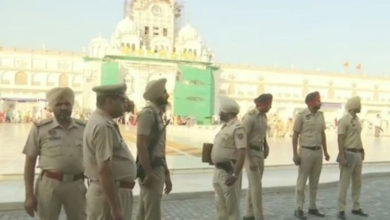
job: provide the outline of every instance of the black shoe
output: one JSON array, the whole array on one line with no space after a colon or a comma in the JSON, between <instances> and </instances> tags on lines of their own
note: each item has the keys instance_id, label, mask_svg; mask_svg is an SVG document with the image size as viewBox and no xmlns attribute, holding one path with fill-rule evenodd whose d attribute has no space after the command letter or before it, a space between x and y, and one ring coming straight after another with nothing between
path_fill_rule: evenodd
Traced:
<instances>
[{"instance_id":1,"label":"black shoe","mask_svg":"<svg viewBox=\"0 0 390 220\"><path fill-rule=\"evenodd\" d=\"M363 209L359 209L357 210L352 210L351 213L355 215L363 216L364 217L368 217L368 214L365 213L361 210Z\"/></svg>"},{"instance_id":2,"label":"black shoe","mask_svg":"<svg viewBox=\"0 0 390 220\"><path fill-rule=\"evenodd\" d=\"M255 217L253 216L249 216L251 217L243 217L243 220L255 220Z\"/></svg>"},{"instance_id":3,"label":"black shoe","mask_svg":"<svg viewBox=\"0 0 390 220\"><path fill-rule=\"evenodd\" d=\"M337 217L340 219L345 220L346 219L345 212L344 211L340 211L340 213L339 211Z\"/></svg>"},{"instance_id":4,"label":"black shoe","mask_svg":"<svg viewBox=\"0 0 390 220\"><path fill-rule=\"evenodd\" d=\"M325 214L320 213L318 209L309 209L308 212L309 214L319 217L325 217Z\"/></svg>"},{"instance_id":5,"label":"black shoe","mask_svg":"<svg viewBox=\"0 0 390 220\"><path fill-rule=\"evenodd\" d=\"M298 218L301 219L306 220L307 218L304 213L301 209L298 209L294 211L294 215Z\"/></svg>"}]
</instances>

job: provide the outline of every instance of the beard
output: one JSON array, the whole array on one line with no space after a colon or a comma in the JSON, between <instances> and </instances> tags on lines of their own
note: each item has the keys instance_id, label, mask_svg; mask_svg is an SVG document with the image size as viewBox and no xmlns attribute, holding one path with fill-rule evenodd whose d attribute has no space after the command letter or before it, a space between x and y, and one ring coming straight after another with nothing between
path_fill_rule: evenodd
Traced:
<instances>
[{"instance_id":1,"label":"beard","mask_svg":"<svg viewBox=\"0 0 390 220\"><path fill-rule=\"evenodd\" d=\"M62 110L64 111L61 111L57 113L55 113L55 118L56 116L57 121L61 123L62 122L69 122L71 119L71 115L72 111Z\"/></svg>"},{"instance_id":2,"label":"beard","mask_svg":"<svg viewBox=\"0 0 390 220\"><path fill-rule=\"evenodd\" d=\"M220 114L219 117L220 121L223 122L227 122L228 118L227 115L223 114Z\"/></svg>"},{"instance_id":3,"label":"beard","mask_svg":"<svg viewBox=\"0 0 390 220\"><path fill-rule=\"evenodd\" d=\"M157 101L155 101L158 106L164 106L168 104L169 102L168 103L168 98L160 97L155 100Z\"/></svg>"},{"instance_id":4,"label":"beard","mask_svg":"<svg viewBox=\"0 0 390 220\"><path fill-rule=\"evenodd\" d=\"M317 111L321 108L321 105L318 105L313 108Z\"/></svg>"}]
</instances>

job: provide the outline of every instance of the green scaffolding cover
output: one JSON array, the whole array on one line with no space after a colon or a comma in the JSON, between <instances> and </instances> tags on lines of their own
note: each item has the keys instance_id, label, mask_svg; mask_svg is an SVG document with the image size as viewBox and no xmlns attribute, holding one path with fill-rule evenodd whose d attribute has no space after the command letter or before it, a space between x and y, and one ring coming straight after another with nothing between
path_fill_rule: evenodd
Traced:
<instances>
[{"instance_id":1,"label":"green scaffolding cover","mask_svg":"<svg viewBox=\"0 0 390 220\"><path fill-rule=\"evenodd\" d=\"M214 111L214 83L213 70L210 68L202 69L189 66L180 65L179 67L180 75L179 75L175 85L174 100L174 108L175 114L183 118L187 118L188 117L196 119L198 124L209 124L212 122L212 118Z\"/></svg>"},{"instance_id":2,"label":"green scaffolding cover","mask_svg":"<svg viewBox=\"0 0 390 220\"><path fill-rule=\"evenodd\" d=\"M108 85L120 83L122 80L121 78L120 67L119 63L115 62L106 62L101 64L101 85Z\"/></svg>"}]
</instances>

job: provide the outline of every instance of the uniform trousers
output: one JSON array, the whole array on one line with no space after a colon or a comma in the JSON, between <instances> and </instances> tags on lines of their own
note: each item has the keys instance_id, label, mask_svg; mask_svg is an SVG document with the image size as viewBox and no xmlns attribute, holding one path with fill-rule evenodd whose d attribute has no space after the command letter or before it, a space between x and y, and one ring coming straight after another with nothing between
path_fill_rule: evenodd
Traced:
<instances>
[{"instance_id":1,"label":"uniform trousers","mask_svg":"<svg viewBox=\"0 0 390 220\"><path fill-rule=\"evenodd\" d=\"M251 217L255 217L256 220L260 220L264 219L263 213L262 194L262 178L264 170L264 157L263 156L259 157L252 157L252 161L257 164L258 168L255 170L250 170L250 161L246 157L245 166L246 171L248 178L248 183L249 185L246 197L247 204L246 211L246 216Z\"/></svg>"},{"instance_id":2,"label":"uniform trousers","mask_svg":"<svg viewBox=\"0 0 390 220\"><path fill-rule=\"evenodd\" d=\"M239 209L241 190L241 173L240 175L233 185L229 186L226 185L225 182L230 175L224 170L215 168L214 171L213 182L213 186L215 193L216 211L217 209L218 220L236 220L240 219L240 213Z\"/></svg>"},{"instance_id":3,"label":"uniform trousers","mask_svg":"<svg viewBox=\"0 0 390 220\"><path fill-rule=\"evenodd\" d=\"M37 181L36 186L37 210L37 219L42 220L58 220L61 209L63 207L68 220L86 220L86 214L85 210L86 206L86 188L84 183L82 179L76 180L74 181L62 182L58 180L47 177L41 174Z\"/></svg>"},{"instance_id":4,"label":"uniform trousers","mask_svg":"<svg viewBox=\"0 0 390 220\"><path fill-rule=\"evenodd\" d=\"M339 194L338 201L339 211L344 211L346 206L346 197L351 178L352 180L352 197L353 205L351 209L356 210L360 209L360 199L361 185L362 163L362 154L359 152L350 152L346 151L345 153L350 155L352 159L351 163L349 167L343 166L340 165L340 173L339 190Z\"/></svg>"},{"instance_id":5,"label":"uniform trousers","mask_svg":"<svg viewBox=\"0 0 390 220\"><path fill-rule=\"evenodd\" d=\"M140 180L140 199L138 211L137 220L161 220L161 200L163 192L165 181L165 168L161 166L153 168L152 172L158 178L150 185L152 186L145 187Z\"/></svg>"},{"instance_id":6,"label":"uniform trousers","mask_svg":"<svg viewBox=\"0 0 390 220\"><path fill-rule=\"evenodd\" d=\"M112 217L111 210L110 206L101 186L100 186L98 182L92 182L88 188L87 195L87 208L88 220L109 220L113 219ZM119 187L119 183L115 189L118 195L120 204L123 214L125 220L131 220L132 216L133 198L132 189L124 188Z\"/></svg>"},{"instance_id":7,"label":"uniform trousers","mask_svg":"<svg viewBox=\"0 0 390 220\"><path fill-rule=\"evenodd\" d=\"M296 190L296 197L297 209L303 210L303 208L305 197L305 189L308 177L309 179L309 189L310 193L309 200L309 209L317 209L316 204L317 191L321 172L322 168L322 158L323 156L322 149L317 150L313 150L304 148L300 148L300 163L298 173L297 183Z\"/></svg>"}]
</instances>

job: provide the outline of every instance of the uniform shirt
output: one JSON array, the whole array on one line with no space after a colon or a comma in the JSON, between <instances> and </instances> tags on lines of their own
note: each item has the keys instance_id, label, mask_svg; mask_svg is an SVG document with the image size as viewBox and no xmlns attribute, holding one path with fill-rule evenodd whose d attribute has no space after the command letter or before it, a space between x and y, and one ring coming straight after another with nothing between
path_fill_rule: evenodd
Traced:
<instances>
[{"instance_id":1,"label":"uniform shirt","mask_svg":"<svg viewBox=\"0 0 390 220\"><path fill-rule=\"evenodd\" d=\"M154 146L152 154L152 157L165 157L166 134L166 130L164 129L164 125L162 117L162 113L160 109L154 104L150 102L148 102L147 106L143 108L138 117L138 120L137 135L143 135L148 136L157 137L158 133L152 133L155 126L155 123L157 123L158 128L161 133L157 142L156 146Z\"/></svg>"},{"instance_id":2,"label":"uniform shirt","mask_svg":"<svg viewBox=\"0 0 390 220\"><path fill-rule=\"evenodd\" d=\"M262 150L260 151L249 148L247 149L251 151L251 155L260 157L264 154L262 152L264 148L264 141L266 137L267 127L267 118L266 114L260 113L257 109L253 109L248 112L244 115L242 123L245 128L247 136L248 147L250 146L254 146L258 147Z\"/></svg>"},{"instance_id":3,"label":"uniform shirt","mask_svg":"<svg viewBox=\"0 0 390 220\"><path fill-rule=\"evenodd\" d=\"M344 148L351 149L353 148L360 149L364 146L362 146L361 133L361 125L360 121L358 117L353 117L350 113L346 113L339 121L338 128L338 132L339 136L341 134L345 135Z\"/></svg>"},{"instance_id":4,"label":"uniform shirt","mask_svg":"<svg viewBox=\"0 0 390 220\"><path fill-rule=\"evenodd\" d=\"M310 147L317 146L322 146L322 133L326 128L323 114L320 110L313 114L307 107L306 109L298 113L296 117L293 130L299 134L299 140L300 146L306 146Z\"/></svg>"},{"instance_id":5,"label":"uniform shirt","mask_svg":"<svg viewBox=\"0 0 390 220\"><path fill-rule=\"evenodd\" d=\"M245 130L241 122L240 123L236 117L225 124L223 126L220 131L216 135L214 141L213 148L211 154L212 160L214 164L221 162L231 161L232 160L236 160L237 158L238 149L247 148L247 139L246 135Z\"/></svg>"},{"instance_id":6,"label":"uniform shirt","mask_svg":"<svg viewBox=\"0 0 390 220\"><path fill-rule=\"evenodd\" d=\"M85 175L91 179L95 180L98 179L98 165L105 161L110 160L112 164L112 169L114 180L124 180L133 181L136 176L136 167L134 158L129 150L127 145L121 135L117 124L113 121L111 117L98 108L91 116L85 128L83 144L84 159Z\"/></svg>"},{"instance_id":7,"label":"uniform shirt","mask_svg":"<svg viewBox=\"0 0 390 220\"><path fill-rule=\"evenodd\" d=\"M85 126L85 125L82 121L72 119L69 128L62 128L55 118L52 118L33 125L31 129L23 151L23 153L29 156L39 156L38 167L44 170L54 170L69 174L78 174L83 172L82 159L82 136Z\"/></svg>"}]
</instances>

